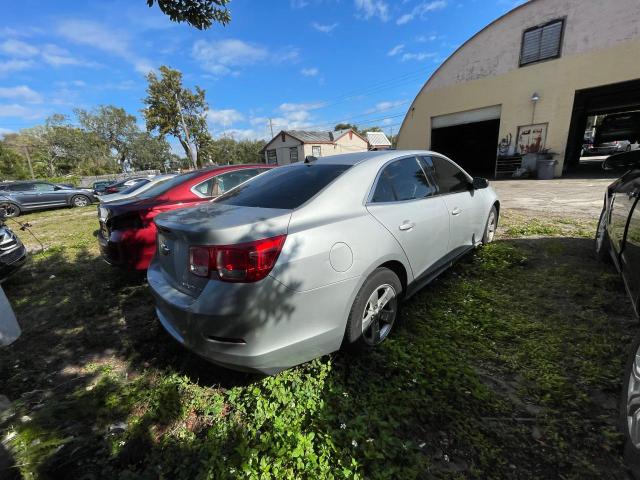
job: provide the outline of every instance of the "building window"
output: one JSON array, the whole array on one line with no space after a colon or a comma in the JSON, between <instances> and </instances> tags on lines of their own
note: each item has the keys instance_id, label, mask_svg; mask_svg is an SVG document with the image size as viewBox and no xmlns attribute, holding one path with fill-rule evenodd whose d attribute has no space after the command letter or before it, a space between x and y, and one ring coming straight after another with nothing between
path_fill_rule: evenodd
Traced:
<instances>
[{"instance_id":1,"label":"building window","mask_svg":"<svg viewBox=\"0 0 640 480\"><path fill-rule=\"evenodd\" d=\"M320 157L321 155L321 147L319 146L312 146L312 156L316 157Z\"/></svg>"},{"instance_id":2,"label":"building window","mask_svg":"<svg viewBox=\"0 0 640 480\"><path fill-rule=\"evenodd\" d=\"M298 148L296 147L292 147L289 149L290 155L290 162L293 163L297 162L298 160Z\"/></svg>"},{"instance_id":3,"label":"building window","mask_svg":"<svg viewBox=\"0 0 640 480\"><path fill-rule=\"evenodd\" d=\"M267 150L267 164L277 164L277 157L276 150L274 149L269 149L271 150Z\"/></svg>"},{"instance_id":4,"label":"building window","mask_svg":"<svg viewBox=\"0 0 640 480\"><path fill-rule=\"evenodd\" d=\"M522 41L520 60L520 66L522 66L546 60L560 57L564 25L564 19L552 21L543 25L530 28L524 31Z\"/></svg>"}]
</instances>

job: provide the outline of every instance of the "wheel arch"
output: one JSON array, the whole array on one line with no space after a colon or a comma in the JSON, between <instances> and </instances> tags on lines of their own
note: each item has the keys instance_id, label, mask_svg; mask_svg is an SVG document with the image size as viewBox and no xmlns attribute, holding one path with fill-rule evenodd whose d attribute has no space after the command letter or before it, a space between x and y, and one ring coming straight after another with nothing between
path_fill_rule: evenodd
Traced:
<instances>
[{"instance_id":1,"label":"wheel arch","mask_svg":"<svg viewBox=\"0 0 640 480\"><path fill-rule=\"evenodd\" d=\"M407 271L403 263L397 260L390 260L378 266L377 268L386 268L394 272L398 277L401 283L404 295L407 290L408 282L408 278Z\"/></svg>"}]
</instances>

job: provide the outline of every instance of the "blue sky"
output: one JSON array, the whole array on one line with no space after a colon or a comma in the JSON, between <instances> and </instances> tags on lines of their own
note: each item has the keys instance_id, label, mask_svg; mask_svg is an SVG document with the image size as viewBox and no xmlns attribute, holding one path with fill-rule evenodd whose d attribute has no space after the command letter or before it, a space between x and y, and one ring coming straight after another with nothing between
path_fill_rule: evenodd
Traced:
<instances>
[{"instance_id":1,"label":"blue sky","mask_svg":"<svg viewBox=\"0 0 640 480\"><path fill-rule=\"evenodd\" d=\"M186 86L198 85L206 90L210 110L208 116L210 129L216 137L225 134L241 139L269 137L268 118L272 118L275 130L287 128L326 129L343 120L363 126L379 125L396 132L410 102L433 70L470 36L515 5L513 0L233 0L230 5L233 20L229 26L200 31L183 24L172 23L155 8L147 8L145 0L110 0L80 1L20 0L4 11L0 24L0 134L39 124L51 113L71 113L74 107L87 108L102 104L115 104L138 116L142 126L141 109L146 86L145 73L164 64L183 71Z\"/></svg>"}]
</instances>

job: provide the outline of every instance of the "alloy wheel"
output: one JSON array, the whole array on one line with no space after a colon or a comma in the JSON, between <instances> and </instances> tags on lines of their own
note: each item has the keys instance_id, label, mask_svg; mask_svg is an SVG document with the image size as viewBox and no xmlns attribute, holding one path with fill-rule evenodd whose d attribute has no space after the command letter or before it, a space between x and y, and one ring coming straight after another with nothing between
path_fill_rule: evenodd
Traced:
<instances>
[{"instance_id":1,"label":"alloy wheel","mask_svg":"<svg viewBox=\"0 0 640 480\"><path fill-rule=\"evenodd\" d=\"M75 197L74 200L74 205L77 207L84 207L88 205L88 200L85 198L87 197Z\"/></svg>"},{"instance_id":2,"label":"alloy wheel","mask_svg":"<svg viewBox=\"0 0 640 480\"><path fill-rule=\"evenodd\" d=\"M487 237L488 243L492 242L494 238L496 229L496 217L497 219L496 214L494 210L493 209L490 213L489 218L487 224Z\"/></svg>"},{"instance_id":3,"label":"alloy wheel","mask_svg":"<svg viewBox=\"0 0 640 480\"><path fill-rule=\"evenodd\" d=\"M640 346L635 355L632 366L627 391L627 406L626 411L629 436L631 441L636 448L640 448Z\"/></svg>"},{"instance_id":4,"label":"alloy wheel","mask_svg":"<svg viewBox=\"0 0 640 480\"><path fill-rule=\"evenodd\" d=\"M395 289L390 284L385 284L376 288L370 296L365 306L362 319L362 334L363 338L368 345L374 346L382 342L388 335L395 321L397 300Z\"/></svg>"},{"instance_id":5,"label":"alloy wheel","mask_svg":"<svg viewBox=\"0 0 640 480\"><path fill-rule=\"evenodd\" d=\"M18 208L14 205L9 203L3 203L1 204L0 205L0 211L4 212L5 217L13 217L18 216L19 212Z\"/></svg>"}]
</instances>

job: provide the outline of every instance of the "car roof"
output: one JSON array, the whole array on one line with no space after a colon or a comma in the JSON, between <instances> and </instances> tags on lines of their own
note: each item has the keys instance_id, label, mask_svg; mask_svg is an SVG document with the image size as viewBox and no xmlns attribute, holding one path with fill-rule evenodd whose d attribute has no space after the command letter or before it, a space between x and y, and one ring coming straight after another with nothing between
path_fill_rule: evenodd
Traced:
<instances>
[{"instance_id":1,"label":"car roof","mask_svg":"<svg viewBox=\"0 0 640 480\"><path fill-rule=\"evenodd\" d=\"M443 156L436 152L424 150L384 150L380 151L372 151L360 152L320 157L315 163L323 164L355 165L367 161L377 160L384 163L385 162L392 159L412 155L436 155Z\"/></svg>"}]
</instances>

